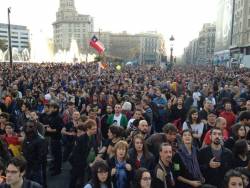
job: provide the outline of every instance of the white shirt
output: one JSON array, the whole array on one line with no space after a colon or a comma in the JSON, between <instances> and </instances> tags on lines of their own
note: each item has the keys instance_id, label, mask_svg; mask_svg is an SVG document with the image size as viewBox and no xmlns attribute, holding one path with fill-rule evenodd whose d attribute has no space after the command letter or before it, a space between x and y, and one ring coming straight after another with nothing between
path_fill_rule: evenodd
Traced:
<instances>
[{"instance_id":1,"label":"white shirt","mask_svg":"<svg viewBox=\"0 0 250 188\"><path fill-rule=\"evenodd\" d=\"M193 104L194 107L198 107L198 101L200 101L200 99L201 93L199 92L194 92L193 95L193 101L194 99Z\"/></svg>"},{"instance_id":2,"label":"white shirt","mask_svg":"<svg viewBox=\"0 0 250 188\"><path fill-rule=\"evenodd\" d=\"M192 130L192 132L196 133L196 135L197 133L199 137L201 137L203 133L204 126L203 122L198 123L200 124L192 124L190 125ZM189 129L188 124L187 126L186 120L183 124L183 130L188 129Z\"/></svg>"},{"instance_id":3,"label":"white shirt","mask_svg":"<svg viewBox=\"0 0 250 188\"><path fill-rule=\"evenodd\" d=\"M116 121L117 126L120 126L120 123L122 115L121 113L119 116L117 116L114 114L113 122Z\"/></svg>"},{"instance_id":4,"label":"white shirt","mask_svg":"<svg viewBox=\"0 0 250 188\"><path fill-rule=\"evenodd\" d=\"M128 129L130 129L133 125L133 123L135 119L133 118L132 118L128 121L127 128Z\"/></svg>"}]
</instances>

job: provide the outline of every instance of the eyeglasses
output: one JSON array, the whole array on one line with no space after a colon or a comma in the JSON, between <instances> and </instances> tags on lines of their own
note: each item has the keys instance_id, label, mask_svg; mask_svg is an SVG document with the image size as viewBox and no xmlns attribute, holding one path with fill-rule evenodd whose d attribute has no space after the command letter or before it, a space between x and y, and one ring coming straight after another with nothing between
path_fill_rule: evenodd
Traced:
<instances>
[{"instance_id":1,"label":"eyeglasses","mask_svg":"<svg viewBox=\"0 0 250 188\"><path fill-rule=\"evenodd\" d=\"M105 174L109 172L107 171L99 170L101 171L96 172L100 174Z\"/></svg>"},{"instance_id":2,"label":"eyeglasses","mask_svg":"<svg viewBox=\"0 0 250 188\"><path fill-rule=\"evenodd\" d=\"M20 171L11 170L6 170L6 174L16 174Z\"/></svg>"},{"instance_id":3,"label":"eyeglasses","mask_svg":"<svg viewBox=\"0 0 250 188\"><path fill-rule=\"evenodd\" d=\"M150 177L143 177L142 180L145 181L151 181L152 178Z\"/></svg>"}]
</instances>

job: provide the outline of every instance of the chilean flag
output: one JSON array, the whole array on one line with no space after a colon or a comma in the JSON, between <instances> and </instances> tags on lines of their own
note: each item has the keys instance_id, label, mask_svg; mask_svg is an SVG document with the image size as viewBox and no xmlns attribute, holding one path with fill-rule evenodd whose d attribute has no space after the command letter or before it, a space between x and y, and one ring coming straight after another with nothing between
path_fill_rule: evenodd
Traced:
<instances>
[{"instance_id":1,"label":"chilean flag","mask_svg":"<svg viewBox=\"0 0 250 188\"><path fill-rule=\"evenodd\" d=\"M89 44L90 44L90 46L94 48L94 49L100 53L103 53L105 50L104 46L98 39L95 35L94 35L91 40Z\"/></svg>"}]
</instances>

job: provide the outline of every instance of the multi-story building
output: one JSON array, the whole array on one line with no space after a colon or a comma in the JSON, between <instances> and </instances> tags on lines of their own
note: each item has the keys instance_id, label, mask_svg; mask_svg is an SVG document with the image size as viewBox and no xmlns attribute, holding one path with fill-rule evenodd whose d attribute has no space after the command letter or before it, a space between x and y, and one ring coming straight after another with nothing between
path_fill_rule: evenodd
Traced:
<instances>
[{"instance_id":1,"label":"multi-story building","mask_svg":"<svg viewBox=\"0 0 250 188\"><path fill-rule=\"evenodd\" d=\"M12 48L14 48L18 49L18 52L22 52L25 49L29 49L30 47L30 36L29 31L26 26L16 25L10 25L11 31L11 44ZM8 46L8 24L6 24L0 23L0 40L2 40L6 42L6 46Z\"/></svg>"},{"instance_id":2,"label":"multi-story building","mask_svg":"<svg viewBox=\"0 0 250 188\"><path fill-rule=\"evenodd\" d=\"M197 63L197 59L198 55L197 57L198 47L198 39L195 39L193 40L189 43L188 48L187 46L184 50L184 54L183 59L185 64L195 64Z\"/></svg>"},{"instance_id":3,"label":"multi-story building","mask_svg":"<svg viewBox=\"0 0 250 188\"><path fill-rule=\"evenodd\" d=\"M118 57L122 59L127 61L131 60L138 59L140 54L140 38L135 35L128 34L125 32L117 34L111 34L110 39L110 55L116 57Z\"/></svg>"},{"instance_id":4,"label":"multi-story building","mask_svg":"<svg viewBox=\"0 0 250 188\"><path fill-rule=\"evenodd\" d=\"M106 37L106 43L103 39L103 35L101 32L100 37L100 39L106 49L106 44L108 48L108 54L111 56L120 58L126 61L136 61L140 63L147 63L145 64L160 62L161 55L166 53L165 52L165 45L163 37L159 34L150 32L151 33L144 33L133 35L123 32L124 33L114 34L110 34L109 40L111 42L108 44L107 39L108 39L107 35L105 38L105 32L104 35L104 40Z\"/></svg>"},{"instance_id":5,"label":"multi-story building","mask_svg":"<svg viewBox=\"0 0 250 188\"><path fill-rule=\"evenodd\" d=\"M91 37L91 33L93 33L93 18L89 15L82 15L77 13L75 6L74 0L60 0L60 6L57 13L56 14L56 20L53 24L54 34L54 49L56 53L59 49L62 50L69 50L71 45L72 39L76 40L80 52L87 52L90 38Z\"/></svg>"},{"instance_id":6,"label":"multi-story building","mask_svg":"<svg viewBox=\"0 0 250 188\"><path fill-rule=\"evenodd\" d=\"M214 24L208 23L206 24L204 24L202 29L199 34L198 41L197 58L197 62L200 63L211 63L213 59L215 43L215 39L216 27Z\"/></svg>"},{"instance_id":7,"label":"multi-story building","mask_svg":"<svg viewBox=\"0 0 250 188\"><path fill-rule=\"evenodd\" d=\"M215 43L215 38L216 28L214 24L208 23L206 24L204 24L202 29L199 33L199 37L198 38L191 41L188 46L184 50L184 54L183 59L184 57L184 63L188 64L205 63L211 63L213 60L214 51Z\"/></svg>"},{"instance_id":8,"label":"multi-story building","mask_svg":"<svg viewBox=\"0 0 250 188\"><path fill-rule=\"evenodd\" d=\"M139 62L147 64L156 63L160 63L161 59L161 55L165 54L165 45L164 41L163 36L155 32L151 32L149 33L145 33L136 35L140 38L140 51Z\"/></svg>"},{"instance_id":9,"label":"multi-story building","mask_svg":"<svg viewBox=\"0 0 250 188\"><path fill-rule=\"evenodd\" d=\"M233 26L232 31L232 46L231 44L230 49L231 57L232 57L236 59L240 59L240 57L246 55L250 55L250 2L247 0L234 0L233 3L233 11L234 9L233 16L234 16L232 20L233 24L231 25Z\"/></svg>"},{"instance_id":10,"label":"multi-story building","mask_svg":"<svg viewBox=\"0 0 250 188\"><path fill-rule=\"evenodd\" d=\"M235 0L218 0L217 9L216 30L216 38L215 45L214 62L217 64L225 64L229 61L230 61L231 56L230 51L230 47L232 47L232 44L237 42L235 37L234 42L233 41L233 28L234 16L235 6L234 8L235 2Z\"/></svg>"}]
</instances>

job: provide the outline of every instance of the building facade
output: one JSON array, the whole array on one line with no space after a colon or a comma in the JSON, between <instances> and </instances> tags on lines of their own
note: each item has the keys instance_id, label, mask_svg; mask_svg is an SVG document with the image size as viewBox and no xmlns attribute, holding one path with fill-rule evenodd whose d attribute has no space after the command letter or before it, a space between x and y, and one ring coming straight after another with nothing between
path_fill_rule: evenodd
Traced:
<instances>
[{"instance_id":1,"label":"building facade","mask_svg":"<svg viewBox=\"0 0 250 188\"><path fill-rule=\"evenodd\" d=\"M195 40L192 40L189 44L184 50L183 60L185 64L195 64L197 63L198 43L198 39L193 39Z\"/></svg>"},{"instance_id":2,"label":"building facade","mask_svg":"<svg viewBox=\"0 0 250 188\"><path fill-rule=\"evenodd\" d=\"M202 29L199 34L198 41L197 58L197 63L211 63L211 62L213 59L215 44L215 40L216 28L215 24L207 23L208 24L204 24Z\"/></svg>"},{"instance_id":3,"label":"building facade","mask_svg":"<svg viewBox=\"0 0 250 188\"><path fill-rule=\"evenodd\" d=\"M140 51L140 38L134 35L131 35L125 32L117 34L111 34L110 39L110 56L117 57L122 59L126 61L129 61L140 58L139 57Z\"/></svg>"},{"instance_id":4,"label":"building facade","mask_svg":"<svg viewBox=\"0 0 250 188\"><path fill-rule=\"evenodd\" d=\"M106 45L107 46L107 50L106 51L105 49L105 53L113 57L116 57L121 59L125 61L135 61L141 64L143 64L160 63L160 59L162 54L165 54L165 45L163 37L160 34L156 33L142 33L133 35L125 32L121 33L110 33L109 41L107 36L105 36L106 32L100 34L100 41L104 44L105 48L106 49Z\"/></svg>"},{"instance_id":5,"label":"building facade","mask_svg":"<svg viewBox=\"0 0 250 188\"><path fill-rule=\"evenodd\" d=\"M89 15L82 15L77 13L75 6L74 0L60 0L60 6L57 13L56 14L56 20L53 24L54 42L54 49L56 53L59 50L69 50L73 39L77 41L78 48L81 53L87 52L90 38L93 32L93 18Z\"/></svg>"},{"instance_id":6,"label":"building facade","mask_svg":"<svg viewBox=\"0 0 250 188\"><path fill-rule=\"evenodd\" d=\"M215 38L216 28L215 24L208 23L203 25L202 29L199 33L199 37L198 38L191 41L188 46L184 49L184 53L183 58L184 63L189 64L195 64L199 63L202 64L206 63L210 63L214 60L213 59L215 44Z\"/></svg>"},{"instance_id":7,"label":"building facade","mask_svg":"<svg viewBox=\"0 0 250 188\"><path fill-rule=\"evenodd\" d=\"M161 59L161 55L165 55L165 43L162 35L159 34L155 32L150 32L152 33L148 33L138 34L137 37L139 37L140 41L140 51L139 62L143 64L149 64L156 63L160 63Z\"/></svg>"},{"instance_id":8,"label":"building facade","mask_svg":"<svg viewBox=\"0 0 250 188\"><path fill-rule=\"evenodd\" d=\"M25 49L30 49L30 33L26 26L16 25L12 25L10 26L11 30L11 44L12 48L15 48L19 51L17 52L21 52ZM6 46L8 46L8 24L6 24L0 23L0 40L2 40L6 42Z\"/></svg>"},{"instance_id":9,"label":"building facade","mask_svg":"<svg viewBox=\"0 0 250 188\"><path fill-rule=\"evenodd\" d=\"M233 8L234 12L233 14L232 35L232 44L230 47L231 58L232 57L239 60L240 60L241 57L245 55L250 55L250 1L248 0L234 0L233 3Z\"/></svg>"}]
</instances>

